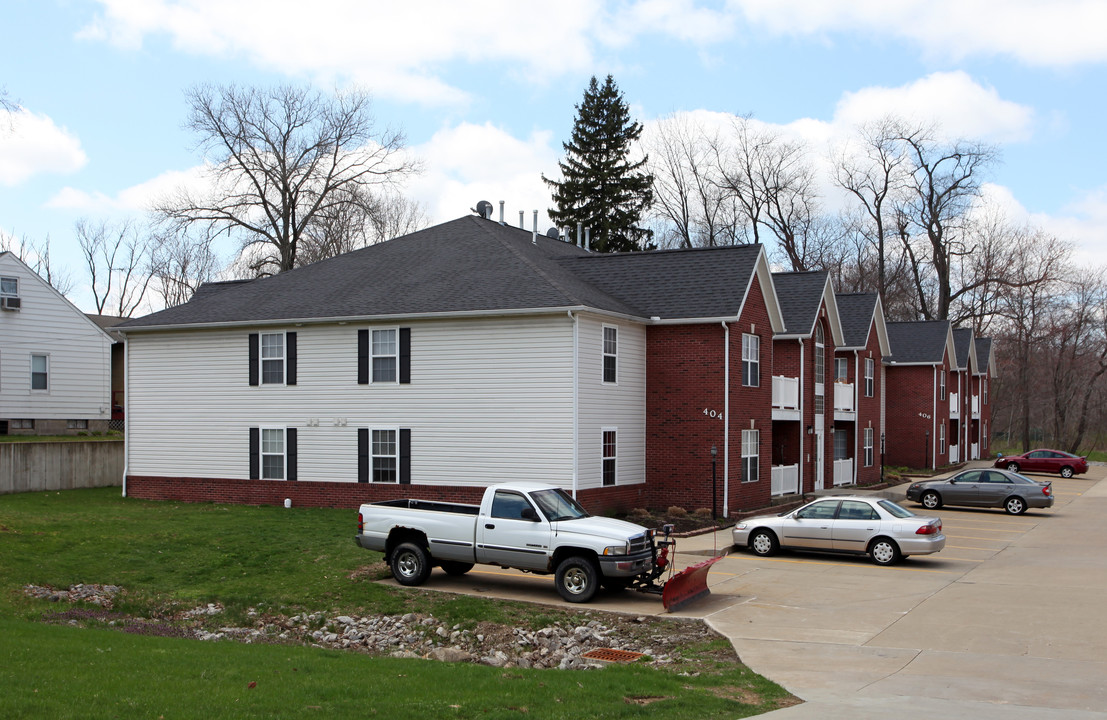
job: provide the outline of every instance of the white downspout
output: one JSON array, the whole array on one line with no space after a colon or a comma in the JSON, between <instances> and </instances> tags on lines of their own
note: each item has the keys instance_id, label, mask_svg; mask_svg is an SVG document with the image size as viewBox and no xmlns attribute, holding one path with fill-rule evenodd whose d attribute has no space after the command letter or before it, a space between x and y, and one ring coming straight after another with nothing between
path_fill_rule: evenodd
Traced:
<instances>
[{"instance_id":1,"label":"white downspout","mask_svg":"<svg viewBox=\"0 0 1107 720\"><path fill-rule=\"evenodd\" d=\"M123 406L124 424L124 465L122 481L122 496L127 498L127 480L129 461L130 399L129 376L129 357L130 343L124 334L124 402ZM109 410L111 405L109 401Z\"/></svg>"},{"instance_id":2,"label":"white downspout","mask_svg":"<svg viewBox=\"0 0 1107 720\"><path fill-rule=\"evenodd\" d=\"M863 379L861 376L861 362L860 351L855 350L854 397L854 444L853 467L853 484L856 485L858 480L859 474L858 451L861 447L861 441L863 434L863 430L860 426L861 413L859 412L859 408L861 393L861 383ZM863 461L863 451L861 460Z\"/></svg>"},{"instance_id":3,"label":"white downspout","mask_svg":"<svg viewBox=\"0 0 1107 720\"><path fill-rule=\"evenodd\" d=\"M725 321L721 323L724 330L724 403L723 417L724 425L723 454L724 458L723 479L724 496L723 501L723 518L728 517L729 513L728 503L729 497L729 388L729 326Z\"/></svg>"},{"instance_id":4,"label":"white downspout","mask_svg":"<svg viewBox=\"0 0 1107 720\"><path fill-rule=\"evenodd\" d=\"M579 479L579 360L579 327L578 318L572 311L568 311L568 316L573 322L573 441L572 492L573 499L577 498Z\"/></svg>"},{"instance_id":5,"label":"white downspout","mask_svg":"<svg viewBox=\"0 0 1107 720\"><path fill-rule=\"evenodd\" d=\"M804 378L805 356L805 347L802 339L797 340L800 349L799 372L799 396L800 430L799 453L799 494L803 496L804 476L804 470L806 463L804 449L805 451L805 438L806 434L805 421L805 389Z\"/></svg>"},{"instance_id":6,"label":"white downspout","mask_svg":"<svg viewBox=\"0 0 1107 720\"><path fill-rule=\"evenodd\" d=\"M932 418L931 443L931 455L932 469L936 469L937 465L936 451L937 445L937 424L938 418L937 414L938 396L938 379L939 369L935 365L932 388Z\"/></svg>"}]
</instances>

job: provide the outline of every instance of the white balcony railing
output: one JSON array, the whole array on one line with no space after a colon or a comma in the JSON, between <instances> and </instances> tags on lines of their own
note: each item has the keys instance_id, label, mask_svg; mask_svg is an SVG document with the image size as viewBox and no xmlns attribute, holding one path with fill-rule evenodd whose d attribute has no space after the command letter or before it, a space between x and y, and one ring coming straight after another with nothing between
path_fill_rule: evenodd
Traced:
<instances>
[{"instance_id":1,"label":"white balcony railing","mask_svg":"<svg viewBox=\"0 0 1107 720\"><path fill-rule=\"evenodd\" d=\"M836 486L853 483L853 467L854 461L851 457L850 459L835 460L833 463L833 485Z\"/></svg>"},{"instance_id":2,"label":"white balcony railing","mask_svg":"<svg viewBox=\"0 0 1107 720\"><path fill-rule=\"evenodd\" d=\"M971 395L971 410L973 418L979 418L981 413L980 402L980 395Z\"/></svg>"},{"instance_id":3,"label":"white balcony railing","mask_svg":"<svg viewBox=\"0 0 1107 720\"><path fill-rule=\"evenodd\" d=\"M959 452L959 446L950 444L949 447L949 460L950 464L959 462L960 457Z\"/></svg>"},{"instance_id":4,"label":"white balcony railing","mask_svg":"<svg viewBox=\"0 0 1107 720\"><path fill-rule=\"evenodd\" d=\"M786 494L799 492L799 464L785 466L773 466L771 469L771 495L778 496Z\"/></svg>"},{"instance_id":5,"label":"white balcony railing","mask_svg":"<svg viewBox=\"0 0 1107 720\"><path fill-rule=\"evenodd\" d=\"M850 412L854 411L854 385L850 383L835 382L834 385L834 409L837 411L846 411Z\"/></svg>"},{"instance_id":6,"label":"white balcony railing","mask_svg":"<svg viewBox=\"0 0 1107 720\"><path fill-rule=\"evenodd\" d=\"M791 409L798 409L799 405L799 382L798 378L792 378L781 376L772 376L772 402L774 408Z\"/></svg>"},{"instance_id":7,"label":"white balcony railing","mask_svg":"<svg viewBox=\"0 0 1107 720\"><path fill-rule=\"evenodd\" d=\"M950 417L953 418L960 417L960 412L959 393L949 392L950 410Z\"/></svg>"}]
</instances>

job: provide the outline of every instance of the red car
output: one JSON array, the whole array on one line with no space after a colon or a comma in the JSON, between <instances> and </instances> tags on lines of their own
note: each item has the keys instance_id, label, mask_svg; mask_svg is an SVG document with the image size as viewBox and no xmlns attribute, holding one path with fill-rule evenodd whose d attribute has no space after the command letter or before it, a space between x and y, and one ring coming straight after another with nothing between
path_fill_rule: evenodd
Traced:
<instances>
[{"instance_id":1,"label":"red car","mask_svg":"<svg viewBox=\"0 0 1107 720\"><path fill-rule=\"evenodd\" d=\"M1000 453L993 467L1005 469L1015 472L1027 472L1058 473L1065 478L1071 478L1074 474L1087 473L1088 466L1086 458L1061 451L1048 449L1038 449L1019 455L1004 456Z\"/></svg>"}]
</instances>

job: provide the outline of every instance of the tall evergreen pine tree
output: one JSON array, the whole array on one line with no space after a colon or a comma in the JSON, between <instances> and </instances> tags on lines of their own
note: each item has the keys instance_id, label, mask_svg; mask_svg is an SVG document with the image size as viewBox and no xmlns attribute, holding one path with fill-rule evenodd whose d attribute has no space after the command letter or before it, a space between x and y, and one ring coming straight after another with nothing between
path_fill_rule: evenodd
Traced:
<instances>
[{"instance_id":1,"label":"tall evergreen pine tree","mask_svg":"<svg viewBox=\"0 0 1107 720\"><path fill-rule=\"evenodd\" d=\"M630 119L628 109L612 77L608 75L602 88L593 76L581 104L576 106L578 112L570 142L562 144L567 156L559 165L563 178L561 182L543 177L544 181L551 186L556 207L549 210L550 219L559 227L569 227L574 234L578 222L585 228L590 228L592 247L597 252L630 251L648 249L651 232L638 227L640 217L653 201L652 176L642 170L647 158L631 163L628 158L632 143L641 136L642 126Z\"/></svg>"}]
</instances>

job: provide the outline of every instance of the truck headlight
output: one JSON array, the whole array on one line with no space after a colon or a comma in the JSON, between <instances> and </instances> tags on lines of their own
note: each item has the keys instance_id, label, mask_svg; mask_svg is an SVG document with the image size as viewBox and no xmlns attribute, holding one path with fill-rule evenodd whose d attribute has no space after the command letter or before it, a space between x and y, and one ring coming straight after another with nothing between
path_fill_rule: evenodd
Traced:
<instances>
[{"instance_id":1,"label":"truck headlight","mask_svg":"<svg viewBox=\"0 0 1107 720\"><path fill-rule=\"evenodd\" d=\"M605 556L612 555L627 555L627 547L625 544L620 546L609 546L604 549L603 553Z\"/></svg>"}]
</instances>

